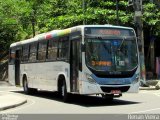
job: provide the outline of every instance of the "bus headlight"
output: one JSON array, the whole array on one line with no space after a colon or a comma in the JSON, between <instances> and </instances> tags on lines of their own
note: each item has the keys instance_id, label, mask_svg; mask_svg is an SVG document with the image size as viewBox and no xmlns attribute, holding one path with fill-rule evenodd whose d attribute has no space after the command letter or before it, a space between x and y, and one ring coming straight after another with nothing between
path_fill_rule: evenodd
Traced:
<instances>
[{"instance_id":1,"label":"bus headlight","mask_svg":"<svg viewBox=\"0 0 160 120\"><path fill-rule=\"evenodd\" d=\"M86 77L89 82L92 83L96 83L96 81L92 78L90 74L86 73Z\"/></svg>"}]
</instances>

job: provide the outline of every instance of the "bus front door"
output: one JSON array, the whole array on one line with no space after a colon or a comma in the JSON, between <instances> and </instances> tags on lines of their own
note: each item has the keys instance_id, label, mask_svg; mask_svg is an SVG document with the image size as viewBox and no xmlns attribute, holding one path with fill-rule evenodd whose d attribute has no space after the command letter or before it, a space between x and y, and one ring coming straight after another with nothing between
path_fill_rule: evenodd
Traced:
<instances>
[{"instance_id":1,"label":"bus front door","mask_svg":"<svg viewBox=\"0 0 160 120\"><path fill-rule=\"evenodd\" d=\"M71 91L74 92L78 92L78 80L79 76L78 71L79 73L79 58L80 52L79 54L80 45L80 41L78 40L72 40L71 43L70 59L70 83Z\"/></svg>"},{"instance_id":2,"label":"bus front door","mask_svg":"<svg viewBox=\"0 0 160 120\"><path fill-rule=\"evenodd\" d=\"M20 53L21 51L20 50L16 50L15 61L15 85L20 85Z\"/></svg>"}]
</instances>

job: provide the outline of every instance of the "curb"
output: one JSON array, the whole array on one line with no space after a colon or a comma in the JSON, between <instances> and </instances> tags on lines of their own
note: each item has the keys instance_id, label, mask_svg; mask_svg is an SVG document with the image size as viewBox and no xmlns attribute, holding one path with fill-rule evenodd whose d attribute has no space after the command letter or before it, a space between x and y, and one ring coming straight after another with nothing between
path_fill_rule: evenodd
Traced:
<instances>
[{"instance_id":1,"label":"curb","mask_svg":"<svg viewBox=\"0 0 160 120\"><path fill-rule=\"evenodd\" d=\"M1 111L8 109L17 107L26 103L27 103L27 100L24 101L20 103L8 106L7 106L0 108L0 112Z\"/></svg>"},{"instance_id":2,"label":"curb","mask_svg":"<svg viewBox=\"0 0 160 120\"><path fill-rule=\"evenodd\" d=\"M0 112L1 111L8 109L17 107L26 103L27 103L27 100L24 100L18 103L16 103L12 105L5 106L0 108Z\"/></svg>"},{"instance_id":3,"label":"curb","mask_svg":"<svg viewBox=\"0 0 160 120\"><path fill-rule=\"evenodd\" d=\"M156 90L156 88L154 87L140 87L139 90Z\"/></svg>"}]
</instances>

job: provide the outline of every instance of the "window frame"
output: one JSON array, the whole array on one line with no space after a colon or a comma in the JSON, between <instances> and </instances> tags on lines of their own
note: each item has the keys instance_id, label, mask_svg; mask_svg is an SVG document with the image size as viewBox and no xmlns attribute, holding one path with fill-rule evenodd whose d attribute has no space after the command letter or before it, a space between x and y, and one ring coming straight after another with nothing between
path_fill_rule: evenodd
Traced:
<instances>
[{"instance_id":1,"label":"window frame","mask_svg":"<svg viewBox=\"0 0 160 120\"><path fill-rule=\"evenodd\" d=\"M69 60L69 53L70 55L69 50L70 52L69 47L70 49L69 42L69 36L63 36L59 38L58 43L58 55L57 59L60 60L70 61ZM64 57L63 54L66 53L66 54Z\"/></svg>"},{"instance_id":2,"label":"window frame","mask_svg":"<svg viewBox=\"0 0 160 120\"><path fill-rule=\"evenodd\" d=\"M38 48L37 50L38 46L38 42L33 42L29 44L29 54L28 61L31 62L37 62L37 52ZM31 52L32 48L30 47L35 46L35 49L32 51ZM31 55L34 57L36 59L31 59ZM35 54L35 56L34 56L31 54Z\"/></svg>"},{"instance_id":3,"label":"window frame","mask_svg":"<svg viewBox=\"0 0 160 120\"><path fill-rule=\"evenodd\" d=\"M52 38L52 39L48 40L48 44L47 44L47 57L46 58L49 62L50 60L54 61L54 60L57 60L58 57L58 41L59 41L58 37L57 38ZM55 57L53 57L51 52L53 52L54 49L56 52L55 52ZM55 44L55 43L57 43ZM54 46L55 45L55 46Z\"/></svg>"},{"instance_id":4,"label":"window frame","mask_svg":"<svg viewBox=\"0 0 160 120\"><path fill-rule=\"evenodd\" d=\"M23 45L22 46L22 63L28 62L29 60L29 55L30 51L29 53L30 49L30 48L29 44L25 44ZM26 52L24 52L24 48L28 51ZM27 55L26 59L25 60L25 55ZM27 48L25 48L25 47L26 47Z\"/></svg>"},{"instance_id":5,"label":"window frame","mask_svg":"<svg viewBox=\"0 0 160 120\"><path fill-rule=\"evenodd\" d=\"M47 57L48 41L42 40L44 41L39 41L37 47L38 45L37 56L37 60L40 61L46 61ZM41 55L42 59L39 58L41 52L42 54ZM45 47L44 48L44 46L45 46ZM43 54L44 53L46 54Z\"/></svg>"}]
</instances>

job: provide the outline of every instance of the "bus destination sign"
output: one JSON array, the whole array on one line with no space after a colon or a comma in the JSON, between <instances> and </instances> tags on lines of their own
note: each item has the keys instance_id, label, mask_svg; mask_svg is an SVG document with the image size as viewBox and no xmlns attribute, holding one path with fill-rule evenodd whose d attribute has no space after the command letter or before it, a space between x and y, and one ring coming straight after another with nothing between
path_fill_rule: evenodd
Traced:
<instances>
[{"instance_id":1,"label":"bus destination sign","mask_svg":"<svg viewBox=\"0 0 160 120\"><path fill-rule=\"evenodd\" d=\"M105 29L101 29L96 31L98 33L96 34L107 35L121 35L121 31L119 30L114 30L110 29L106 30Z\"/></svg>"},{"instance_id":2,"label":"bus destination sign","mask_svg":"<svg viewBox=\"0 0 160 120\"><path fill-rule=\"evenodd\" d=\"M117 36L133 36L134 34L133 30L129 29L125 29L115 28L106 28L100 27L94 28L96 27L92 28L94 27L87 27L89 28L85 28L85 33L87 34L98 35L102 35Z\"/></svg>"}]
</instances>

